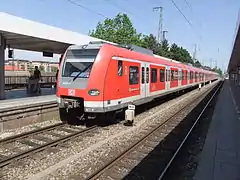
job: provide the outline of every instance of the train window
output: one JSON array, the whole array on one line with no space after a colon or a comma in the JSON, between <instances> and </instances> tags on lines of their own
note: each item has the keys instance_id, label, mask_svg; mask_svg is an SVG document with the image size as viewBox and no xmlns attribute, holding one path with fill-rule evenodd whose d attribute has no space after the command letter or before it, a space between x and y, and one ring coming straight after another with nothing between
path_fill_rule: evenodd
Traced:
<instances>
[{"instance_id":1,"label":"train window","mask_svg":"<svg viewBox=\"0 0 240 180\"><path fill-rule=\"evenodd\" d=\"M149 68L147 66L146 71L146 83L149 83Z\"/></svg>"},{"instance_id":2,"label":"train window","mask_svg":"<svg viewBox=\"0 0 240 180\"><path fill-rule=\"evenodd\" d=\"M184 71L182 69L182 80L184 80Z\"/></svg>"},{"instance_id":3,"label":"train window","mask_svg":"<svg viewBox=\"0 0 240 180\"><path fill-rule=\"evenodd\" d=\"M181 80L182 78L182 71L177 71L178 73L178 80Z\"/></svg>"},{"instance_id":4,"label":"train window","mask_svg":"<svg viewBox=\"0 0 240 180\"><path fill-rule=\"evenodd\" d=\"M165 71L166 75L166 81L168 81L168 70Z\"/></svg>"},{"instance_id":5,"label":"train window","mask_svg":"<svg viewBox=\"0 0 240 180\"><path fill-rule=\"evenodd\" d=\"M63 77L66 77L71 78L69 77L76 78L89 78L89 76L91 72L92 66L99 51L99 49L71 49L66 52L66 57L64 60L62 71L61 73Z\"/></svg>"},{"instance_id":6,"label":"train window","mask_svg":"<svg viewBox=\"0 0 240 180\"><path fill-rule=\"evenodd\" d=\"M160 69L160 82L164 82L165 80L165 73L164 69Z\"/></svg>"},{"instance_id":7,"label":"train window","mask_svg":"<svg viewBox=\"0 0 240 180\"><path fill-rule=\"evenodd\" d=\"M118 76L122 76L123 74L123 64L122 60L119 60L118 63Z\"/></svg>"},{"instance_id":8,"label":"train window","mask_svg":"<svg viewBox=\"0 0 240 180\"><path fill-rule=\"evenodd\" d=\"M166 81L169 81L169 70L166 70Z\"/></svg>"},{"instance_id":9,"label":"train window","mask_svg":"<svg viewBox=\"0 0 240 180\"><path fill-rule=\"evenodd\" d=\"M171 81L175 80L174 79L174 70L171 70Z\"/></svg>"},{"instance_id":10,"label":"train window","mask_svg":"<svg viewBox=\"0 0 240 180\"><path fill-rule=\"evenodd\" d=\"M174 72L174 80L178 80L178 71L176 69Z\"/></svg>"},{"instance_id":11,"label":"train window","mask_svg":"<svg viewBox=\"0 0 240 180\"><path fill-rule=\"evenodd\" d=\"M142 84L146 83L145 82L145 76L144 78L145 74L144 71L146 70L144 69L146 68L142 67Z\"/></svg>"},{"instance_id":12,"label":"train window","mask_svg":"<svg viewBox=\"0 0 240 180\"><path fill-rule=\"evenodd\" d=\"M178 80L178 71L176 70L171 70L171 81Z\"/></svg>"},{"instance_id":13,"label":"train window","mask_svg":"<svg viewBox=\"0 0 240 180\"><path fill-rule=\"evenodd\" d=\"M151 68L151 83L156 83L157 81L157 69L155 68Z\"/></svg>"},{"instance_id":14,"label":"train window","mask_svg":"<svg viewBox=\"0 0 240 180\"><path fill-rule=\"evenodd\" d=\"M167 70L167 81L170 81L171 77L171 71L169 70Z\"/></svg>"},{"instance_id":15,"label":"train window","mask_svg":"<svg viewBox=\"0 0 240 180\"><path fill-rule=\"evenodd\" d=\"M138 67L136 66L130 66L129 69L129 83L130 85L137 84L138 84L139 80L139 74Z\"/></svg>"},{"instance_id":16,"label":"train window","mask_svg":"<svg viewBox=\"0 0 240 180\"><path fill-rule=\"evenodd\" d=\"M190 71L190 78L192 81L193 77L193 73L194 72Z\"/></svg>"}]
</instances>

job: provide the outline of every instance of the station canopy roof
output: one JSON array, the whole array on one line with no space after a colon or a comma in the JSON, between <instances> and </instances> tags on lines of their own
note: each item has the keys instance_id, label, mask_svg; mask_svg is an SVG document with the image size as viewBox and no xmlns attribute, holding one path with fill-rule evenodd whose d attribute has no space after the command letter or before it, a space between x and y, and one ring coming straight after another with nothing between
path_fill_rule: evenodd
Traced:
<instances>
[{"instance_id":1,"label":"station canopy roof","mask_svg":"<svg viewBox=\"0 0 240 180\"><path fill-rule=\"evenodd\" d=\"M236 33L234 41L232 53L230 59L228 66L228 73L237 73L238 71L238 67L240 67L240 13L239 11L239 16L236 29Z\"/></svg>"},{"instance_id":2,"label":"station canopy roof","mask_svg":"<svg viewBox=\"0 0 240 180\"><path fill-rule=\"evenodd\" d=\"M58 28L44 24L32 21L0 12L0 32L6 40L6 44L10 46L10 48L26 50L42 52L49 52L59 54L63 53L69 45L74 45L72 44L80 45L89 43L91 41L104 41L99 39L78 33Z\"/></svg>"}]
</instances>

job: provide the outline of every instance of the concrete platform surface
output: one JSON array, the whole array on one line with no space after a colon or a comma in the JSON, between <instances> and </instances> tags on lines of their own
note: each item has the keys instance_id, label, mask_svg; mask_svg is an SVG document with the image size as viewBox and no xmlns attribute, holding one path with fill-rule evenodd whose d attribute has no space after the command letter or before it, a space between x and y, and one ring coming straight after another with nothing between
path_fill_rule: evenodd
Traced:
<instances>
[{"instance_id":1,"label":"concrete platform surface","mask_svg":"<svg viewBox=\"0 0 240 180\"><path fill-rule=\"evenodd\" d=\"M31 97L15 99L5 100L1 100L0 103L0 112L12 109L19 107L29 106L38 105L46 103L52 103L57 102L56 95L48 95L44 96Z\"/></svg>"},{"instance_id":2,"label":"concrete platform surface","mask_svg":"<svg viewBox=\"0 0 240 180\"><path fill-rule=\"evenodd\" d=\"M223 87L219 95L210 126L203 150L201 154L199 163L194 179L197 180L240 180L240 118L238 102L236 100L240 100L240 88L232 84L229 80L225 80Z\"/></svg>"},{"instance_id":3,"label":"concrete platform surface","mask_svg":"<svg viewBox=\"0 0 240 180\"><path fill-rule=\"evenodd\" d=\"M4 100L0 100L0 112L8 110L10 110L21 107L27 107L39 105L43 105L48 103L52 103L56 102L56 97L55 92L56 94L56 89L52 88L42 88L42 90L41 94L30 94L26 93L26 89L19 89L7 91L5 91L6 99Z\"/></svg>"},{"instance_id":4,"label":"concrete platform surface","mask_svg":"<svg viewBox=\"0 0 240 180\"><path fill-rule=\"evenodd\" d=\"M41 96L50 95L55 95L56 93L56 89L54 88L41 88L41 92L42 91L40 95L35 93L36 94L30 94L26 93L26 89L25 88L23 89L17 89L13 90L5 91L5 96L7 100L10 99L24 98L29 97Z\"/></svg>"}]
</instances>

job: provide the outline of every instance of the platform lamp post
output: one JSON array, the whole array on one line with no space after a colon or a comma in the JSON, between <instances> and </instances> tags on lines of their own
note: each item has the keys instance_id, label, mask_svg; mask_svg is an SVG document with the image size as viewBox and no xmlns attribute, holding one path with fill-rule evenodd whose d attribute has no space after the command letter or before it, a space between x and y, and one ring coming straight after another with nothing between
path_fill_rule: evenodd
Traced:
<instances>
[{"instance_id":1,"label":"platform lamp post","mask_svg":"<svg viewBox=\"0 0 240 180\"><path fill-rule=\"evenodd\" d=\"M6 44L6 40L3 35L3 34L0 33L0 100L5 99L5 77L4 79L5 75L4 70L5 70L4 65L5 67L5 54Z\"/></svg>"}]
</instances>

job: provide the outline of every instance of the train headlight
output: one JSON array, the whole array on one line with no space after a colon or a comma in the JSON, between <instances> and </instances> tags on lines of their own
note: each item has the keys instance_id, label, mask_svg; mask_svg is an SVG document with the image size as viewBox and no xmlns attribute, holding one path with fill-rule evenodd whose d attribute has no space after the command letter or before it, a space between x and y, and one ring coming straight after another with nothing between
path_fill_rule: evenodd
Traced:
<instances>
[{"instance_id":1,"label":"train headlight","mask_svg":"<svg viewBox=\"0 0 240 180\"><path fill-rule=\"evenodd\" d=\"M92 96L98 96L100 93L100 91L96 89L90 89L88 92L89 95Z\"/></svg>"}]
</instances>

